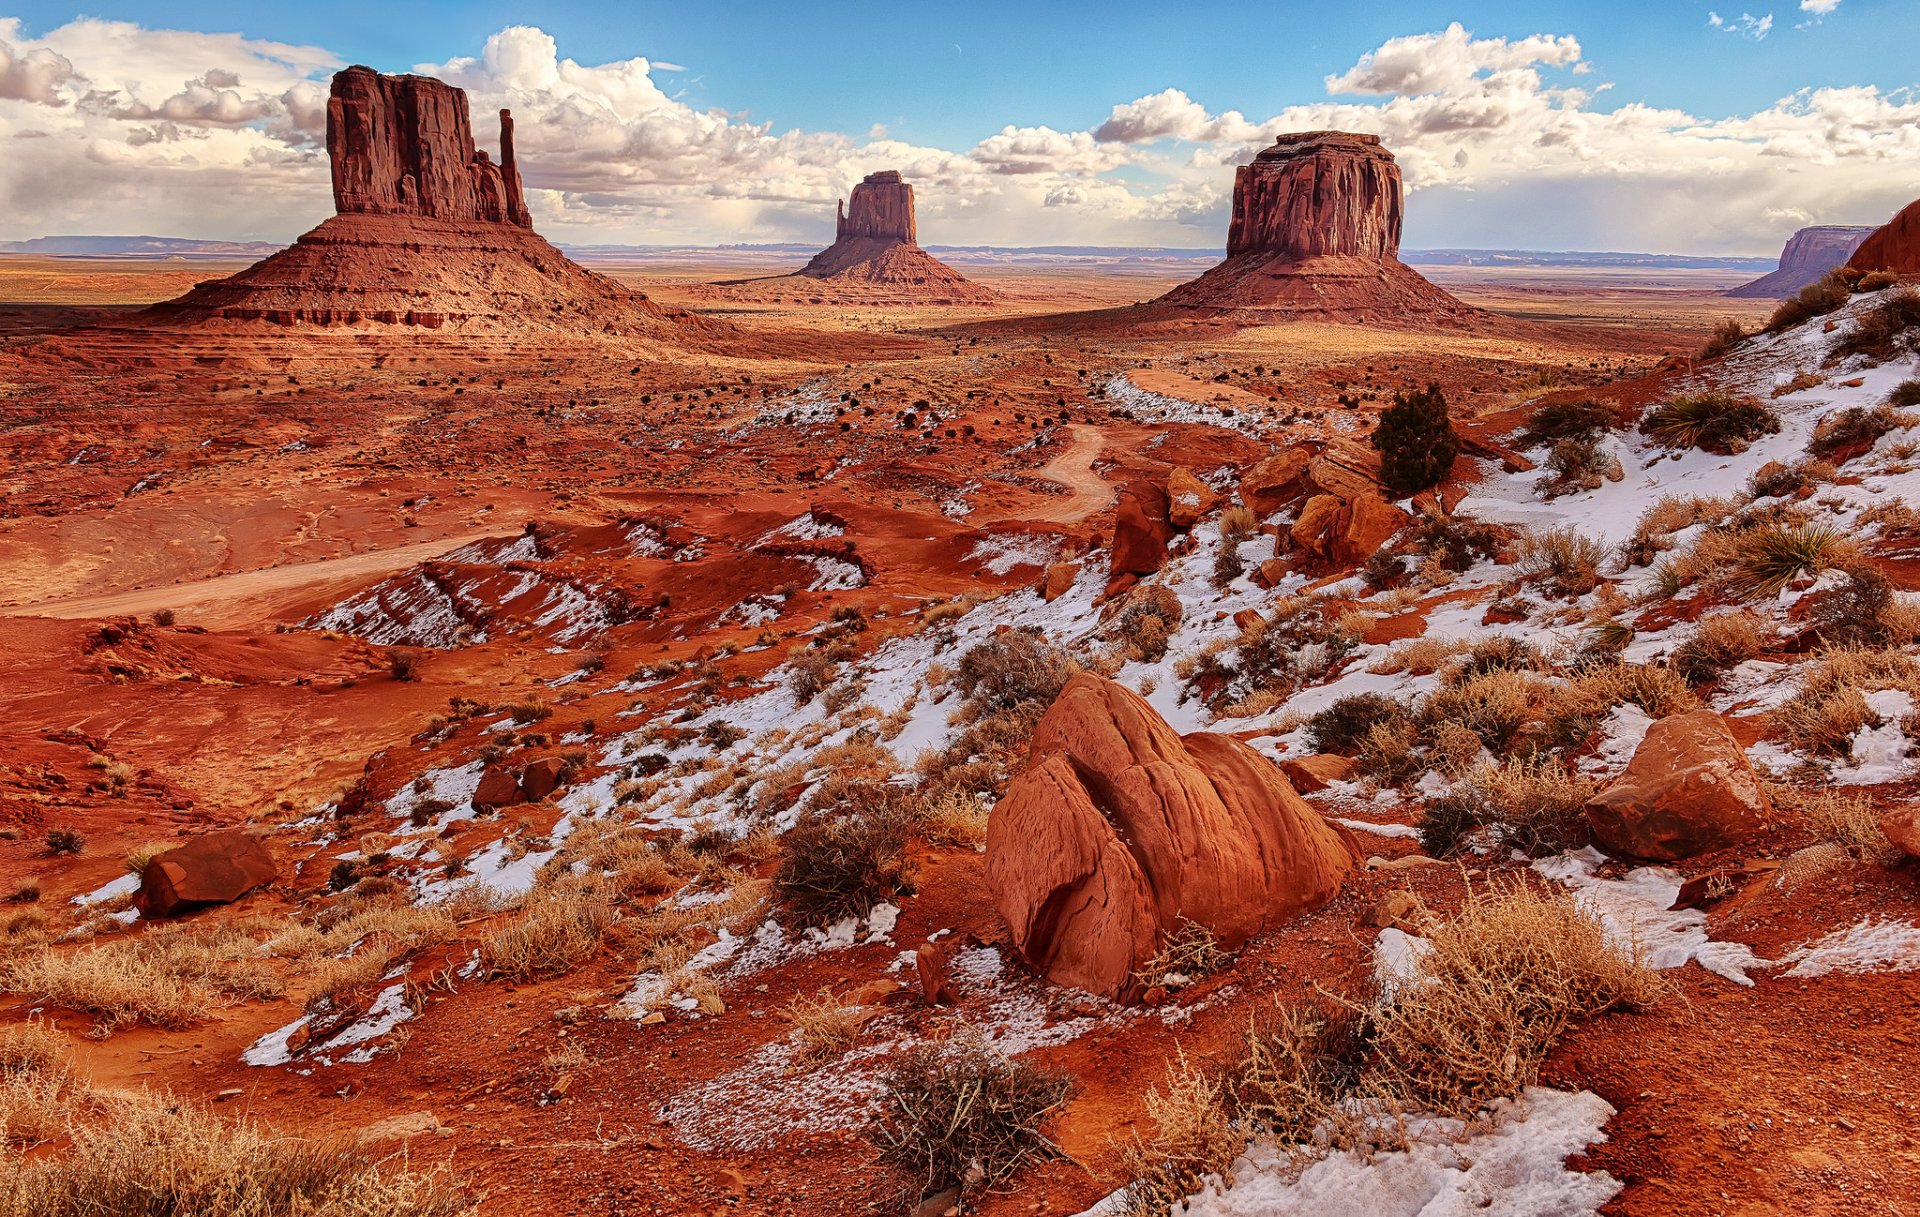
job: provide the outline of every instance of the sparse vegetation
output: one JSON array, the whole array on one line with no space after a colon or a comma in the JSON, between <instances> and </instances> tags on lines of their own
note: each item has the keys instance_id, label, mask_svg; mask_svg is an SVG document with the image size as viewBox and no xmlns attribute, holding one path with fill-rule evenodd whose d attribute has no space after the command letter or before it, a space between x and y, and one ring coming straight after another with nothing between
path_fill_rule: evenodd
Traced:
<instances>
[{"instance_id":1,"label":"sparse vegetation","mask_svg":"<svg viewBox=\"0 0 1920 1217\"><path fill-rule=\"evenodd\" d=\"M1447 477L1461 446L1452 426L1444 396L1438 384L1430 384L1426 389L1408 393L1396 393L1393 404L1381 413L1371 441L1381 455L1381 478L1390 491L1402 498L1432 487Z\"/></svg>"},{"instance_id":2,"label":"sparse vegetation","mask_svg":"<svg viewBox=\"0 0 1920 1217\"><path fill-rule=\"evenodd\" d=\"M1829 314L1846 305L1850 298L1849 284L1837 273L1831 272L1820 280L1802 289L1797 295L1782 302L1770 316L1763 329L1770 333L1776 333L1796 326L1814 317Z\"/></svg>"},{"instance_id":3,"label":"sparse vegetation","mask_svg":"<svg viewBox=\"0 0 1920 1217\"><path fill-rule=\"evenodd\" d=\"M1599 583L1601 566L1606 558L1606 547L1568 527L1525 533L1516 546L1515 565L1522 575L1559 595L1576 596L1589 592Z\"/></svg>"},{"instance_id":4,"label":"sparse vegetation","mask_svg":"<svg viewBox=\"0 0 1920 1217\"><path fill-rule=\"evenodd\" d=\"M1362 693L1344 696L1310 718L1306 730L1306 741L1316 752L1350 754L1357 750L1373 727L1381 724L1405 722L1411 718L1408 707L1379 693Z\"/></svg>"},{"instance_id":5,"label":"sparse vegetation","mask_svg":"<svg viewBox=\"0 0 1920 1217\"><path fill-rule=\"evenodd\" d=\"M1742 610L1704 617L1697 624L1691 637L1676 650L1672 658L1672 667L1690 683L1702 685L1761 653L1771 632L1771 627L1762 617L1750 611Z\"/></svg>"},{"instance_id":6,"label":"sparse vegetation","mask_svg":"<svg viewBox=\"0 0 1920 1217\"><path fill-rule=\"evenodd\" d=\"M1903 289L1888 295L1859 313L1851 330L1844 334L1834 348L1834 356L1841 358L1854 355L1863 355L1885 362L1914 347L1916 338L1920 338L1920 291Z\"/></svg>"},{"instance_id":7,"label":"sparse vegetation","mask_svg":"<svg viewBox=\"0 0 1920 1217\"><path fill-rule=\"evenodd\" d=\"M542 975L558 975L572 970L594 955L617 919L613 892L599 880L568 879L552 885L538 887L511 922L491 932L481 946L481 963L489 975L524 981Z\"/></svg>"},{"instance_id":8,"label":"sparse vegetation","mask_svg":"<svg viewBox=\"0 0 1920 1217\"><path fill-rule=\"evenodd\" d=\"M1769 525L1746 531L1735 540L1730 571L1724 580L1727 591L1740 599L1755 600L1773 597L1798 578L1811 576L1838 564L1842 557L1851 555L1852 547L1838 527L1815 523L1791 526Z\"/></svg>"},{"instance_id":9,"label":"sparse vegetation","mask_svg":"<svg viewBox=\"0 0 1920 1217\"><path fill-rule=\"evenodd\" d=\"M836 806L809 811L784 835L782 857L774 880L776 891L800 921L806 924L828 924L848 916L866 916L876 904L894 900L911 888L912 869L905 854L913 827L912 813L899 789L870 783L848 789Z\"/></svg>"},{"instance_id":10,"label":"sparse vegetation","mask_svg":"<svg viewBox=\"0 0 1920 1217\"><path fill-rule=\"evenodd\" d=\"M868 1134L879 1148L882 1162L906 1180L907 1197L911 1202L949 1187L968 1195L999 1188L1024 1166L1062 1155L1049 1133L1055 1116L1074 1091L1069 1078L1005 1056L982 1041L963 1039L910 1049L883 1073L880 1110Z\"/></svg>"},{"instance_id":11,"label":"sparse vegetation","mask_svg":"<svg viewBox=\"0 0 1920 1217\"><path fill-rule=\"evenodd\" d=\"M1674 396L1647 413L1640 422L1641 433L1670 448L1692 448L1723 455L1744 451L1755 439L1780 431L1780 420L1771 408L1755 399L1717 390Z\"/></svg>"},{"instance_id":12,"label":"sparse vegetation","mask_svg":"<svg viewBox=\"0 0 1920 1217\"><path fill-rule=\"evenodd\" d=\"M1564 440L1591 441L1621 426L1615 408L1606 403L1590 399L1549 403L1541 406L1516 435L1516 442L1522 449L1555 444Z\"/></svg>"},{"instance_id":13,"label":"sparse vegetation","mask_svg":"<svg viewBox=\"0 0 1920 1217\"><path fill-rule=\"evenodd\" d=\"M1852 407L1825 418L1816 427L1807 449L1816 457L1831 458L1843 453L1857 453L1870 448L1883 436L1896 429L1910 425L1917 420L1885 405L1870 407Z\"/></svg>"},{"instance_id":14,"label":"sparse vegetation","mask_svg":"<svg viewBox=\"0 0 1920 1217\"><path fill-rule=\"evenodd\" d=\"M1775 723L1791 747L1817 757L1849 758L1853 740L1861 729L1880 726L1885 720L1867 701L1865 694L1892 690L1920 700L1920 664L1902 651L1839 647L1828 650L1801 675L1798 693L1775 712Z\"/></svg>"},{"instance_id":15,"label":"sparse vegetation","mask_svg":"<svg viewBox=\"0 0 1920 1217\"><path fill-rule=\"evenodd\" d=\"M1719 358L1727 354L1748 337L1745 329L1737 319L1725 318L1714 327L1700 353L1700 359L1707 360Z\"/></svg>"},{"instance_id":16,"label":"sparse vegetation","mask_svg":"<svg viewBox=\"0 0 1920 1217\"><path fill-rule=\"evenodd\" d=\"M83 852L86 846L86 838L76 830L69 827L55 827L45 832L44 843L49 853L57 856L64 855L77 855Z\"/></svg>"},{"instance_id":17,"label":"sparse vegetation","mask_svg":"<svg viewBox=\"0 0 1920 1217\"><path fill-rule=\"evenodd\" d=\"M784 1012L793 1029L793 1037L801 1058L812 1065L836 1059L852 1045L864 1020L864 1015L858 1008L846 1005L827 988L823 988L813 995L798 995L787 1003Z\"/></svg>"},{"instance_id":18,"label":"sparse vegetation","mask_svg":"<svg viewBox=\"0 0 1920 1217\"><path fill-rule=\"evenodd\" d=\"M1169 589L1160 585L1149 585L1135 590L1117 621L1117 631L1129 659L1156 664L1164 657L1169 643L1183 616L1180 599Z\"/></svg>"}]
</instances>

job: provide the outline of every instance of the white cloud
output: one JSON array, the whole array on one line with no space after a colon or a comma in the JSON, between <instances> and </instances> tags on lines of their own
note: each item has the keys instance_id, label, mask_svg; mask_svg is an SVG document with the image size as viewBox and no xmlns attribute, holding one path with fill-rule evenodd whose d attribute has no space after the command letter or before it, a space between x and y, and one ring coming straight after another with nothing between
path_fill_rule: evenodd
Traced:
<instances>
[{"instance_id":1,"label":"white cloud","mask_svg":"<svg viewBox=\"0 0 1920 1217\"><path fill-rule=\"evenodd\" d=\"M880 124L856 133L781 129L725 110L695 108L660 88L657 73L676 70L641 56L592 65L562 55L551 35L527 25L500 30L474 54L417 67L469 90L481 143L494 142L492 111L512 107L536 224L551 237L580 242L689 243L828 239L835 200L869 171L897 167L915 184L923 239L940 244L1221 245L1234 167L1282 131L1329 128L1376 132L1399 159L1411 190L1408 244L1760 252L1805 221L1875 223L1909 200L1915 186L1904 168L1920 161L1920 97L1862 86L1801 91L1750 114L1715 120L1639 101L1606 108L1577 38L1555 34L1481 39L1458 26L1389 40L1325 80L1327 94L1264 116L1212 109L1176 86L1118 104L1087 130L1008 122L970 147L949 149L896 139ZM331 51L86 19L29 39L15 20L0 22L0 239L64 232L152 232L224 238L291 237L326 214L330 199L322 136Z\"/></svg>"},{"instance_id":2,"label":"white cloud","mask_svg":"<svg viewBox=\"0 0 1920 1217\"><path fill-rule=\"evenodd\" d=\"M1839 6L1842 0L1800 0L1799 8L1803 11L1822 16L1832 14Z\"/></svg>"},{"instance_id":3,"label":"white cloud","mask_svg":"<svg viewBox=\"0 0 1920 1217\"><path fill-rule=\"evenodd\" d=\"M1709 10L1708 15L1708 24L1725 32L1757 41L1763 40L1771 31L1774 19L1771 13L1759 18L1744 12L1733 18L1723 18L1718 12Z\"/></svg>"}]
</instances>

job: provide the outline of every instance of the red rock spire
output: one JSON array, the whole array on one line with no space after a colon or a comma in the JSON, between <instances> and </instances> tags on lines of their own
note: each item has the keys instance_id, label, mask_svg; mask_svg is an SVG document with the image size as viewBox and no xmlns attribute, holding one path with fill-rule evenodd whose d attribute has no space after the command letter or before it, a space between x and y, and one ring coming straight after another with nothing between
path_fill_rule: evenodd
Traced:
<instances>
[{"instance_id":1,"label":"red rock spire","mask_svg":"<svg viewBox=\"0 0 1920 1217\"><path fill-rule=\"evenodd\" d=\"M384 75L357 65L335 74L328 106L327 146L332 163L336 210L342 214L409 214L449 220L474 220L531 227L511 147L511 116L502 111L502 163L496 164L474 145L465 91L426 77Z\"/></svg>"}]
</instances>

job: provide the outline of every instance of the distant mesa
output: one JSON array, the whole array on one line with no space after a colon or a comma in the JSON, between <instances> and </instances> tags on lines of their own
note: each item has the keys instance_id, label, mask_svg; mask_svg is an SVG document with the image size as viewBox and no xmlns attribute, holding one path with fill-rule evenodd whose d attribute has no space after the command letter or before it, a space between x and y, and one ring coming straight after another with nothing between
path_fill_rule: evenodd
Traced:
<instances>
[{"instance_id":1,"label":"distant mesa","mask_svg":"<svg viewBox=\"0 0 1920 1217\"><path fill-rule=\"evenodd\" d=\"M1728 291L1730 297L1777 299L1793 295L1818 280L1828 272L1847 263L1849 258L1874 230L1871 226L1814 226L1800 229L1787 241L1775 271Z\"/></svg>"},{"instance_id":2,"label":"distant mesa","mask_svg":"<svg viewBox=\"0 0 1920 1217\"><path fill-rule=\"evenodd\" d=\"M914 191L897 170L886 170L867 175L838 207L834 242L794 274L713 284L714 294L734 299L855 304L983 304L995 302L996 295L933 257L917 244Z\"/></svg>"},{"instance_id":3,"label":"distant mesa","mask_svg":"<svg viewBox=\"0 0 1920 1217\"><path fill-rule=\"evenodd\" d=\"M665 336L711 325L682 313L671 314L646 298L571 261L533 231L515 155L511 114L500 110L500 160L475 147L465 91L426 76L387 76L357 65L335 74L328 106L327 137L336 214L283 250L228 278L204 283L178 299L147 309L135 322L148 325L298 326L371 330L405 327L487 336Z\"/></svg>"},{"instance_id":4,"label":"distant mesa","mask_svg":"<svg viewBox=\"0 0 1920 1217\"><path fill-rule=\"evenodd\" d=\"M1887 224L1872 232L1856 249L1848 263L1849 267L1866 272L1881 271L1903 276L1920 274L1920 201L1916 201L1903 209Z\"/></svg>"},{"instance_id":5,"label":"distant mesa","mask_svg":"<svg viewBox=\"0 0 1920 1217\"><path fill-rule=\"evenodd\" d=\"M1401 170L1376 136L1333 131L1286 134L1237 170L1226 260L1163 296L1155 303L1173 308L1252 315L1247 319L1355 322L1461 323L1482 316L1397 260L1404 216Z\"/></svg>"}]
</instances>

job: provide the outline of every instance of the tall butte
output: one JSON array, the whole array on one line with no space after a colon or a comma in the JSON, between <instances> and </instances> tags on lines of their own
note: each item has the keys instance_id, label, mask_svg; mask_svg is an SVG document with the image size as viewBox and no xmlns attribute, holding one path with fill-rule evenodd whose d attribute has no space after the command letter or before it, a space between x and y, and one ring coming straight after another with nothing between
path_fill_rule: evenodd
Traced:
<instances>
[{"instance_id":1,"label":"tall butte","mask_svg":"<svg viewBox=\"0 0 1920 1217\"><path fill-rule=\"evenodd\" d=\"M189 324L244 333L261 325L373 333L412 328L509 341L517 337L685 337L712 324L661 308L646 298L578 265L533 232L514 151L512 115L500 110L500 161L475 146L465 91L428 77L384 75L356 65L334 75L328 107L327 138L336 213L286 249L228 278L209 282L139 315L138 324L167 327Z\"/></svg>"},{"instance_id":2,"label":"tall butte","mask_svg":"<svg viewBox=\"0 0 1920 1217\"><path fill-rule=\"evenodd\" d=\"M1459 324L1481 315L1397 260L1404 212L1400 167L1375 135L1322 131L1283 135L1236 172L1227 258L1199 278L1174 288L1155 303L1216 314L1242 314L1252 323L1293 319L1367 323Z\"/></svg>"},{"instance_id":3,"label":"tall butte","mask_svg":"<svg viewBox=\"0 0 1920 1217\"><path fill-rule=\"evenodd\" d=\"M935 258L917 244L914 193L898 171L888 170L867 175L838 207L834 242L795 274L717 284L728 296L839 303L910 304L992 303L996 296Z\"/></svg>"}]
</instances>

